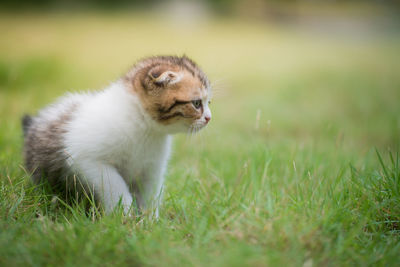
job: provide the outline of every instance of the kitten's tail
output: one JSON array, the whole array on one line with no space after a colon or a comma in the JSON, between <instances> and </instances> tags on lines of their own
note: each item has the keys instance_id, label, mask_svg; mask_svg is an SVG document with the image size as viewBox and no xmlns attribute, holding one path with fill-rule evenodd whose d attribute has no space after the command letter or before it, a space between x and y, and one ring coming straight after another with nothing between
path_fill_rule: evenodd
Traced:
<instances>
[{"instance_id":1,"label":"kitten's tail","mask_svg":"<svg viewBox=\"0 0 400 267\"><path fill-rule=\"evenodd\" d=\"M28 130L31 125L33 121L32 117L31 116L26 114L26 115L23 116L22 121L22 127L24 135L25 137L27 134Z\"/></svg>"}]
</instances>

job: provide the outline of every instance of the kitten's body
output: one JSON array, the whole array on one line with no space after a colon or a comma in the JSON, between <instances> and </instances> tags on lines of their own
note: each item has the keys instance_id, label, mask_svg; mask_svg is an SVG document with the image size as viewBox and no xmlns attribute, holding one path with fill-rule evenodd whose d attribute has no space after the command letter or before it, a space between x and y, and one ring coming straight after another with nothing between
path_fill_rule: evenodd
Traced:
<instances>
[{"instance_id":1,"label":"kitten's body","mask_svg":"<svg viewBox=\"0 0 400 267\"><path fill-rule=\"evenodd\" d=\"M170 153L171 133L202 127L206 125L211 115L207 105L209 88L208 80L193 62L186 58L168 57L158 57L142 60L126 76L100 92L88 94L71 94L61 99L55 104L41 111L37 117L24 119L25 143L25 157L28 170L32 172L34 181L38 182L45 177L52 184L76 182L75 175L80 183L103 203L105 210L110 213L120 200L127 213L134 199L141 210L154 208L157 216L166 165ZM193 99L202 99L201 113L192 105Z\"/></svg>"}]
</instances>

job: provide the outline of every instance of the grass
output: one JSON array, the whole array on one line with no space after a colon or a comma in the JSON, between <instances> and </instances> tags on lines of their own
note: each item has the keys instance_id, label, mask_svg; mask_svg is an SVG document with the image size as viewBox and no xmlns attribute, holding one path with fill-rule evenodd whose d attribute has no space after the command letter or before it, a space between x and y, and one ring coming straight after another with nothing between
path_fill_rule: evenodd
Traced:
<instances>
[{"instance_id":1,"label":"grass","mask_svg":"<svg viewBox=\"0 0 400 267\"><path fill-rule=\"evenodd\" d=\"M179 25L143 14L82 14L71 17L67 14L11 15L3 14L0 18L0 43L0 266L30 265L34 266L49 265L119 265L270 266L372 265L395 266L400 262L400 172L399 166L400 100L400 38L395 33L358 36L332 36L253 22L224 19L192 24ZM101 216L94 208L86 212L81 203L69 207L40 188L34 188L23 168L21 155L22 139L20 119L24 113L33 113L67 91L102 87L118 77L138 58L150 54L180 54L185 53L197 60L215 83L215 96L212 104L213 120L207 129L196 137L177 136L166 182L164 199L159 222L125 217L117 212L111 216Z\"/></svg>"}]
</instances>

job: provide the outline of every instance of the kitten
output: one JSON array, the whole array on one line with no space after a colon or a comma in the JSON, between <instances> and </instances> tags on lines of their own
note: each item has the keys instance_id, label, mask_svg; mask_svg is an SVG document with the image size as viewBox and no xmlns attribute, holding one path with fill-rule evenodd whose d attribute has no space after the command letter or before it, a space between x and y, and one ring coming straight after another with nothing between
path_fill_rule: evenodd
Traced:
<instances>
[{"instance_id":1,"label":"kitten","mask_svg":"<svg viewBox=\"0 0 400 267\"><path fill-rule=\"evenodd\" d=\"M52 187L61 184L71 185L77 181L86 189L93 193L96 199L102 203L106 213L110 213L121 201L125 213L129 212L132 202L136 200L137 208L142 212L148 210L154 212L157 218L165 170L170 153L171 134L182 132L195 132L206 126L211 118L209 103L211 91L209 80L200 68L189 57L160 56L142 59L123 77L102 91L82 94L69 94L61 98L54 104L40 111L36 117L24 116L23 127L25 139L24 153L27 170L32 173L33 182L39 183L46 178Z\"/></svg>"}]
</instances>

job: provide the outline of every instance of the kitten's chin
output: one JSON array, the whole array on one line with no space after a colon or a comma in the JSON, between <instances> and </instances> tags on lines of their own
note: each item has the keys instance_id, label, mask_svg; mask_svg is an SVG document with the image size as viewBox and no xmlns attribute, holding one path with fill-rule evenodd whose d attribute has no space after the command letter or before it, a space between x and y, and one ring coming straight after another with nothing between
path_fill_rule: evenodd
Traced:
<instances>
[{"instance_id":1,"label":"kitten's chin","mask_svg":"<svg viewBox=\"0 0 400 267\"><path fill-rule=\"evenodd\" d=\"M160 125L159 128L160 132L162 132L166 134L172 134L185 133L189 131L188 129L190 128L189 126L182 123L173 123L175 124L164 125Z\"/></svg>"},{"instance_id":2,"label":"kitten's chin","mask_svg":"<svg viewBox=\"0 0 400 267\"><path fill-rule=\"evenodd\" d=\"M159 125L159 130L167 134L174 134L183 133L194 134L198 132L207 126L207 123L200 122L196 122L188 124L189 123L181 121L172 124L166 125Z\"/></svg>"},{"instance_id":3,"label":"kitten's chin","mask_svg":"<svg viewBox=\"0 0 400 267\"><path fill-rule=\"evenodd\" d=\"M195 123L191 125L190 125L187 132L190 134L193 134L198 132L207 126L207 123Z\"/></svg>"},{"instance_id":4,"label":"kitten's chin","mask_svg":"<svg viewBox=\"0 0 400 267\"><path fill-rule=\"evenodd\" d=\"M172 133L181 133L194 134L202 130L207 125L189 125L191 126L180 127L176 128L174 132Z\"/></svg>"}]
</instances>

